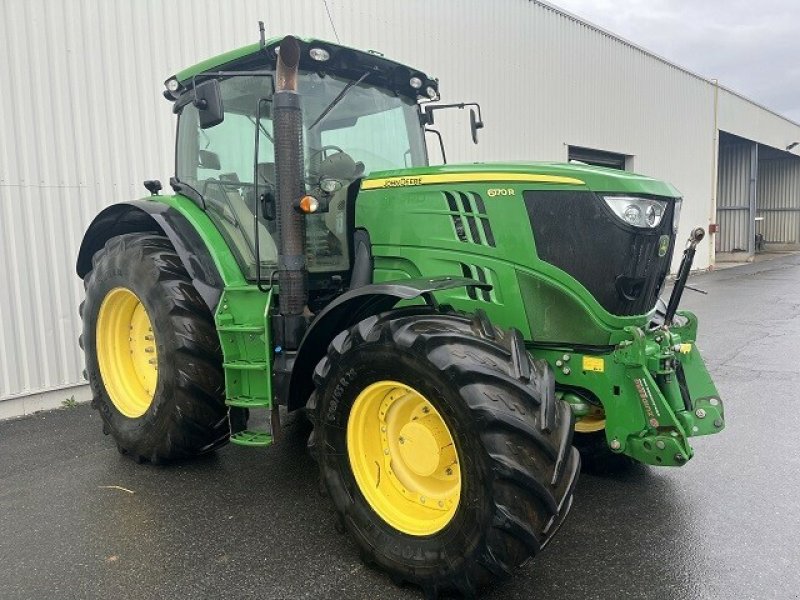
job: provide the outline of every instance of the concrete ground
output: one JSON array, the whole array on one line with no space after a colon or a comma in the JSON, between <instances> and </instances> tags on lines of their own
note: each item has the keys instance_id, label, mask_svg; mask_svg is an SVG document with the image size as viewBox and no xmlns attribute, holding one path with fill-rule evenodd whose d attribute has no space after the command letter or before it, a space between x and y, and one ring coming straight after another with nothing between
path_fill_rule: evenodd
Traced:
<instances>
[{"instance_id":1,"label":"concrete ground","mask_svg":"<svg viewBox=\"0 0 800 600\"><path fill-rule=\"evenodd\" d=\"M302 435L290 435L287 442L264 452L229 446L202 461L168 467L140 466L117 454L110 439L102 435L98 416L85 405L0 423L0 597L6 600L36 598L420 598L417 589L397 588L386 577L363 566L351 541L335 531L330 503L318 495L316 469L304 450ZM727 428L722 434L695 440L696 457L686 466L677 469L640 467L621 478L581 477L571 515L550 548L510 581L485 595L495 599L667 598L772 599L800 598L800 455L793 446L800 427L800 256L790 256L694 277L692 284L708 291L707 297L687 290L684 304L700 315L700 344L726 405Z\"/></svg>"}]
</instances>

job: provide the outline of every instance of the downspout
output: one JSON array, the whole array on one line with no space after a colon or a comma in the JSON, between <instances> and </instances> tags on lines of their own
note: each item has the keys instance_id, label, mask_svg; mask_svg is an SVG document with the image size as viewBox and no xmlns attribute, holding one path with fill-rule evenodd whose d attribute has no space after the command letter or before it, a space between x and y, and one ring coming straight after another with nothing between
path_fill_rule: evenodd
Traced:
<instances>
[{"instance_id":1,"label":"downspout","mask_svg":"<svg viewBox=\"0 0 800 600\"><path fill-rule=\"evenodd\" d=\"M719 83L717 79L712 79L714 100L713 98L713 128L712 143L711 206L709 218L709 224L715 224L715 227L709 227L708 245L709 259L709 268L713 270L716 260L715 251L715 247L717 231L716 227L717 219L718 173L719 147L718 110L718 103Z\"/></svg>"}]
</instances>

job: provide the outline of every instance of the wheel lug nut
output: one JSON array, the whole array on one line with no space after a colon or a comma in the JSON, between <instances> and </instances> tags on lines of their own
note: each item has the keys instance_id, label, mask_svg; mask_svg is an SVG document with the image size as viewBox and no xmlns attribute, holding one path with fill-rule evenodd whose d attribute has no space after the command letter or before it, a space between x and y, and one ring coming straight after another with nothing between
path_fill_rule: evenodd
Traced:
<instances>
[{"instance_id":1,"label":"wheel lug nut","mask_svg":"<svg viewBox=\"0 0 800 600\"><path fill-rule=\"evenodd\" d=\"M389 455L390 452L388 448L383 450L385 455Z\"/></svg>"},{"instance_id":2,"label":"wheel lug nut","mask_svg":"<svg viewBox=\"0 0 800 600\"><path fill-rule=\"evenodd\" d=\"M452 476L453 472L452 468L448 467L445 471L446 475L450 476L451 474Z\"/></svg>"}]
</instances>

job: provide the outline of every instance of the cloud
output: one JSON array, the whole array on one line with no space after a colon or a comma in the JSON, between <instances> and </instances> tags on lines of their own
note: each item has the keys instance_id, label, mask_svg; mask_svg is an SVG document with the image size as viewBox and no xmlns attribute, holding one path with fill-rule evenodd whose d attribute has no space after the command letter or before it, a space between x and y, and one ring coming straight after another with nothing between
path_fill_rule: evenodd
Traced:
<instances>
[{"instance_id":1,"label":"cloud","mask_svg":"<svg viewBox=\"0 0 800 600\"><path fill-rule=\"evenodd\" d=\"M720 83L800 123L800 62L797 57L800 46L800 3L795 0L764 0L758 3L742 0L607 0L553 0L554 4L705 77L719 79Z\"/></svg>"}]
</instances>

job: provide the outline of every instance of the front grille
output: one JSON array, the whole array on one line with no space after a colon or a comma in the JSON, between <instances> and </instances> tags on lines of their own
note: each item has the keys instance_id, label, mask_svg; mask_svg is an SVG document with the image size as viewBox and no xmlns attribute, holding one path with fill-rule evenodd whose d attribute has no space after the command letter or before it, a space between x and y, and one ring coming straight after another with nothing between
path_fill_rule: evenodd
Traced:
<instances>
[{"instance_id":1,"label":"front grille","mask_svg":"<svg viewBox=\"0 0 800 600\"><path fill-rule=\"evenodd\" d=\"M656 229L646 230L627 225L612 213L602 198L589 191L525 191L524 198L534 235L536 250L540 259L553 265L568 273L583 285L609 313L621 316L644 314L652 309L661 291L670 264L674 242L672 230L673 199L659 197L669 203L662 221ZM659 247L662 236L669 236L669 246L666 253L659 257Z\"/></svg>"}]
</instances>

